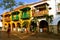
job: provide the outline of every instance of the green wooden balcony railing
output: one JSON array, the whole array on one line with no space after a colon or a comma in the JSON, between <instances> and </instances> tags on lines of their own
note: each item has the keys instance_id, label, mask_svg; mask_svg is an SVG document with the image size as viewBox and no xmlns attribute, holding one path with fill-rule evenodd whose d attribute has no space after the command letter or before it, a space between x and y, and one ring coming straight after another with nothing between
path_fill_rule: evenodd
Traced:
<instances>
[{"instance_id":1,"label":"green wooden balcony railing","mask_svg":"<svg viewBox=\"0 0 60 40\"><path fill-rule=\"evenodd\" d=\"M21 19L25 20L30 18L30 13L27 11L30 11L31 8L27 7L22 9L21 8L22 14Z\"/></svg>"},{"instance_id":2,"label":"green wooden balcony railing","mask_svg":"<svg viewBox=\"0 0 60 40\"><path fill-rule=\"evenodd\" d=\"M19 16L17 14L15 18L13 14L12 16L12 21L18 21L19 20Z\"/></svg>"},{"instance_id":3,"label":"green wooden balcony railing","mask_svg":"<svg viewBox=\"0 0 60 40\"><path fill-rule=\"evenodd\" d=\"M19 16L17 15L19 15L19 11L15 11L13 12L12 13L12 21L18 21L19 20ZM14 16L15 16L15 17L14 18Z\"/></svg>"},{"instance_id":4,"label":"green wooden balcony railing","mask_svg":"<svg viewBox=\"0 0 60 40\"><path fill-rule=\"evenodd\" d=\"M27 12L23 12L21 18L22 19L29 19L30 17L30 16Z\"/></svg>"}]
</instances>

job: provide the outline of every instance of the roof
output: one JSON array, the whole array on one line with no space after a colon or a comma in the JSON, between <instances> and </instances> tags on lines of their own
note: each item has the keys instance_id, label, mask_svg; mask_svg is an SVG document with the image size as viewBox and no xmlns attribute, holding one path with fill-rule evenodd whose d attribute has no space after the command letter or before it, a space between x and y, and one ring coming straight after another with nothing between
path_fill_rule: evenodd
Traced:
<instances>
[{"instance_id":1,"label":"roof","mask_svg":"<svg viewBox=\"0 0 60 40\"><path fill-rule=\"evenodd\" d=\"M1 14L1 16L9 14L11 14L11 12L3 12L5 13Z\"/></svg>"},{"instance_id":2,"label":"roof","mask_svg":"<svg viewBox=\"0 0 60 40\"><path fill-rule=\"evenodd\" d=\"M38 1L40 2L30 3L32 4L21 5L14 9L13 11L18 11L16 10L22 9L26 7L29 7L36 4L41 3L46 1ZM2 14L1 15L7 14L11 14L11 12L9 13L10 12L5 12Z\"/></svg>"},{"instance_id":3,"label":"roof","mask_svg":"<svg viewBox=\"0 0 60 40\"><path fill-rule=\"evenodd\" d=\"M23 9L21 8L23 8L31 6L35 4L41 3L42 2L46 2L44 1L41 1L37 2L29 4L19 6L13 10Z\"/></svg>"}]
</instances>

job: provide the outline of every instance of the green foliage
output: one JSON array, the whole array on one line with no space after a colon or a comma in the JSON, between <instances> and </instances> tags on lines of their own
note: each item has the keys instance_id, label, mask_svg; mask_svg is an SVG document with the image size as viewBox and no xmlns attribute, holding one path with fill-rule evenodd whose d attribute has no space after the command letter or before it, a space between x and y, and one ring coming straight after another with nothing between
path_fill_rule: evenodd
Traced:
<instances>
[{"instance_id":1,"label":"green foliage","mask_svg":"<svg viewBox=\"0 0 60 40\"><path fill-rule=\"evenodd\" d=\"M17 4L16 0L0 0L0 7L3 7L4 10L9 9L11 10L9 11L13 10L14 7L19 5L23 5L23 2L18 2Z\"/></svg>"},{"instance_id":2,"label":"green foliage","mask_svg":"<svg viewBox=\"0 0 60 40\"><path fill-rule=\"evenodd\" d=\"M47 18L45 19L49 22L50 21L50 24L53 20L52 21L53 15L48 15L46 14L43 16ZM51 20L49 20L49 19L50 19Z\"/></svg>"},{"instance_id":3,"label":"green foliage","mask_svg":"<svg viewBox=\"0 0 60 40\"><path fill-rule=\"evenodd\" d=\"M53 15L48 16L50 17L50 24L53 20L51 19L53 19Z\"/></svg>"},{"instance_id":4,"label":"green foliage","mask_svg":"<svg viewBox=\"0 0 60 40\"><path fill-rule=\"evenodd\" d=\"M24 5L24 2L19 2L18 5Z\"/></svg>"},{"instance_id":5,"label":"green foliage","mask_svg":"<svg viewBox=\"0 0 60 40\"><path fill-rule=\"evenodd\" d=\"M36 24L38 21L38 20L35 16L34 19L33 19Z\"/></svg>"},{"instance_id":6,"label":"green foliage","mask_svg":"<svg viewBox=\"0 0 60 40\"><path fill-rule=\"evenodd\" d=\"M26 27L29 23L28 21L24 21L22 25Z\"/></svg>"}]
</instances>

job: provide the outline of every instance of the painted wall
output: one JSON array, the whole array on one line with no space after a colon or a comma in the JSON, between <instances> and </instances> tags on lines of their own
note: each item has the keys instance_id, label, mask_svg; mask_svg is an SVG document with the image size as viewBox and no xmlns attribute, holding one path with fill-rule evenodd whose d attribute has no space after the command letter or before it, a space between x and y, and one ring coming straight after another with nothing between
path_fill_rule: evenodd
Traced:
<instances>
[{"instance_id":1,"label":"painted wall","mask_svg":"<svg viewBox=\"0 0 60 40\"><path fill-rule=\"evenodd\" d=\"M2 22L0 22L0 27L2 27Z\"/></svg>"},{"instance_id":2,"label":"painted wall","mask_svg":"<svg viewBox=\"0 0 60 40\"><path fill-rule=\"evenodd\" d=\"M49 1L44 1L33 5L31 6L33 11L34 7L34 6L39 5L44 3L48 3L50 5L47 7L52 9L47 11L50 11L48 13L49 15L53 15L53 23L52 21L51 25L57 25L57 24L60 19L60 15L58 14L57 13L58 6L57 6L59 2L60 4L60 0L47 0Z\"/></svg>"},{"instance_id":3,"label":"painted wall","mask_svg":"<svg viewBox=\"0 0 60 40\"><path fill-rule=\"evenodd\" d=\"M49 10L49 15L54 15L54 16L53 20L52 25L57 25L57 24L60 19L60 15L58 14L57 13L58 5L57 7L58 3L60 3L59 1L60 1L60 0L49 0L49 1L46 2L49 3L49 7L51 7L51 10Z\"/></svg>"}]
</instances>

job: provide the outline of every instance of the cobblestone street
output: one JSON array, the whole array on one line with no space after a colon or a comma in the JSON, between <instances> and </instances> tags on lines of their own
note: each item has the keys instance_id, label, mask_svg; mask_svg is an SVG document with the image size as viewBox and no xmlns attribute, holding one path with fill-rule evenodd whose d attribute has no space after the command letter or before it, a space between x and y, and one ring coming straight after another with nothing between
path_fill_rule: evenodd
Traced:
<instances>
[{"instance_id":1,"label":"cobblestone street","mask_svg":"<svg viewBox=\"0 0 60 40\"><path fill-rule=\"evenodd\" d=\"M0 32L0 40L60 40L60 36L58 35L47 33L31 33L25 34L27 33L21 33L13 32L9 35L11 36L9 38L6 32Z\"/></svg>"}]
</instances>

